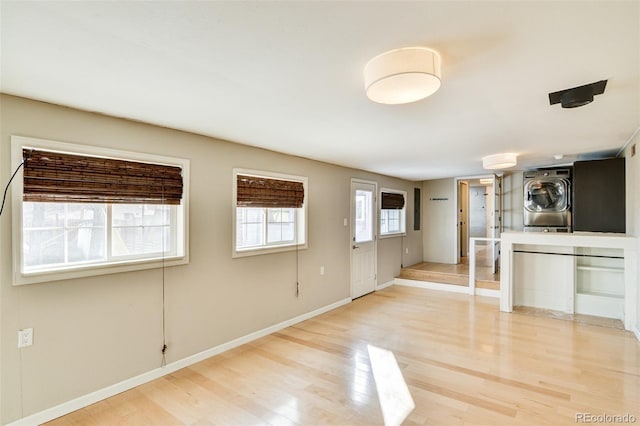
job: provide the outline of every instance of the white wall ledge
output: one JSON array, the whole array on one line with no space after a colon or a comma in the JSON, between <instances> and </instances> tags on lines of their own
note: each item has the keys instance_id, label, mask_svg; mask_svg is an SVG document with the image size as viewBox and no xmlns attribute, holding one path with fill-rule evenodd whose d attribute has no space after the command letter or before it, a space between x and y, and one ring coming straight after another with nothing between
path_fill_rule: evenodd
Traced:
<instances>
[{"instance_id":1,"label":"white wall ledge","mask_svg":"<svg viewBox=\"0 0 640 426\"><path fill-rule=\"evenodd\" d=\"M514 299L514 248L519 244L550 246L603 248L622 249L624 254L624 279L625 283L624 290L624 325L626 330L633 330L636 323L638 289L637 284L638 257L637 248L637 238L622 234L582 232L572 233L517 232L506 232L501 235L502 242L501 249L501 261L500 310L504 312L512 312ZM574 283L565 283L573 288Z\"/></svg>"}]
</instances>

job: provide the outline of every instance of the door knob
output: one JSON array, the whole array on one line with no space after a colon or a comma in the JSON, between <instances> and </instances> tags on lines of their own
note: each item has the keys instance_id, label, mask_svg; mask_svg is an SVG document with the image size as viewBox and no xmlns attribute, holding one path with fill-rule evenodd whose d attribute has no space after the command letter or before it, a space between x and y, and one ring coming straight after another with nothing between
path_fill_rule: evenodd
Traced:
<instances>
[{"instance_id":1,"label":"door knob","mask_svg":"<svg viewBox=\"0 0 640 426\"><path fill-rule=\"evenodd\" d=\"M358 249L359 247L360 246L354 245L353 244L353 249Z\"/></svg>"}]
</instances>

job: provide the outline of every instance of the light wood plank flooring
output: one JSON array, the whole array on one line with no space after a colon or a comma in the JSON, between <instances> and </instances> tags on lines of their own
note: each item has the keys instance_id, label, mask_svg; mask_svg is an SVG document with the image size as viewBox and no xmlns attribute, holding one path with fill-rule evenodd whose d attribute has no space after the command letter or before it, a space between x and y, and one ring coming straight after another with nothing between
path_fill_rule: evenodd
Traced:
<instances>
[{"instance_id":1,"label":"light wood plank flooring","mask_svg":"<svg viewBox=\"0 0 640 426\"><path fill-rule=\"evenodd\" d=\"M640 422L640 344L631 333L620 330L516 313L499 313L497 299L397 286L393 286L356 300L348 305L237 348L53 421L50 425L223 425L294 424L381 425L383 419L367 349L368 344L389 350L394 354L416 405L403 424L456 425L575 425L577 413L617 415L631 414Z\"/></svg>"}]
</instances>

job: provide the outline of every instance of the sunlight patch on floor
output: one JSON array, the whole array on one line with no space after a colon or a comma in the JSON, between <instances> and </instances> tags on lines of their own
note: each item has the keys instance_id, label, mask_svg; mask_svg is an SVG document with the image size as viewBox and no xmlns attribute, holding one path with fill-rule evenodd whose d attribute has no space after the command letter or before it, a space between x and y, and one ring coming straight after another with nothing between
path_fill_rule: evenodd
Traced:
<instances>
[{"instance_id":1,"label":"sunlight patch on floor","mask_svg":"<svg viewBox=\"0 0 640 426\"><path fill-rule=\"evenodd\" d=\"M371 345L367 345L371 365L384 421L385 426L389 426L400 425L413 410L416 407L394 355L391 351L387 350Z\"/></svg>"}]
</instances>

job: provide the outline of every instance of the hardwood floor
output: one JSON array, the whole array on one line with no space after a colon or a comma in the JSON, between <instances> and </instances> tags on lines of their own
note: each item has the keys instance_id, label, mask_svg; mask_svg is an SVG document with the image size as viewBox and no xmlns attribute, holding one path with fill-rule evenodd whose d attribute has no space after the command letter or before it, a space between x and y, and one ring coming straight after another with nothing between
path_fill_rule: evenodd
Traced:
<instances>
[{"instance_id":1,"label":"hardwood floor","mask_svg":"<svg viewBox=\"0 0 640 426\"><path fill-rule=\"evenodd\" d=\"M517 313L499 313L497 299L397 286L393 286L359 299L348 305L237 348L53 421L50 425L172 425L177 424L206 425L300 424L379 425L384 423L375 383L384 388L385 381L373 376L367 344L393 352L416 406L403 424L456 425L565 425L575 424L578 413L634 416L640 423L640 344L631 333L616 329Z\"/></svg>"}]
</instances>

